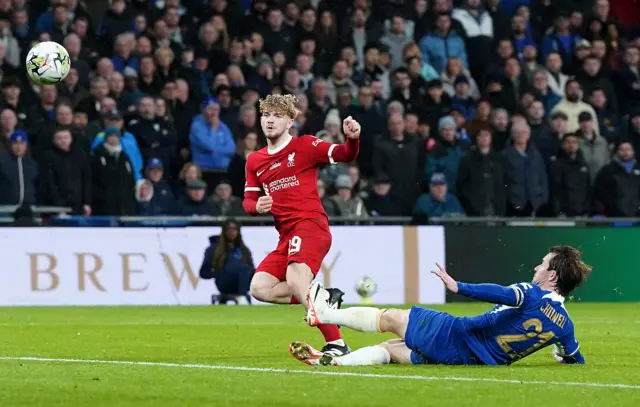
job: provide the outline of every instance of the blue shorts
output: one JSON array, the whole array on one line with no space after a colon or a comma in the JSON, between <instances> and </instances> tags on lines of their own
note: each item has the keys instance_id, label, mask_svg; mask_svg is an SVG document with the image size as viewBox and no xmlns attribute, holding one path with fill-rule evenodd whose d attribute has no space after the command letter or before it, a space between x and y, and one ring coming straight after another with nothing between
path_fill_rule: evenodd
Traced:
<instances>
[{"instance_id":1,"label":"blue shorts","mask_svg":"<svg viewBox=\"0 0 640 407\"><path fill-rule=\"evenodd\" d=\"M419 307L411 307L405 338L406 345L412 350L411 357L412 364L435 364L458 365L480 364L467 345L463 338L461 325L456 317L449 314Z\"/></svg>"}]
</instances>

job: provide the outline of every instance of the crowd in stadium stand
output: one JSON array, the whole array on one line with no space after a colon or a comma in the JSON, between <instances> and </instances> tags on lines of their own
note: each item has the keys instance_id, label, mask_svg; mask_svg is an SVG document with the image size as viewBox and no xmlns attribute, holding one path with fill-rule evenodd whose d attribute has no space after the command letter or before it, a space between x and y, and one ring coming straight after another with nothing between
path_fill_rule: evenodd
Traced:
<instances>
[{"instance_id":1,"label":"crowd in stadium stand","mask_svg":"<svg viewBox=\"0 0 640 407\"><path fill-rule=\"evenodd\" d=\"M163 0L111 0L100 19L92 18L83 3L75 0L32 1L0 0L0 205L36 204L69 207L78 215L243 215L242 202L246 156L267 143L261 132L257 101L271 92L296 94L301 112L292 129L293 136L307 134L335 143L343 143L342 120L349 115L362 123L361 150L356 162L325 167L319 172L318 190L328 215L353 217L396 216L436 217L443 216L640 216L640 165L634 156L640 147L640 5L631 0ZM71 73L59 85L36 86L26 78L23 61L32 44L48 40L59 42L68 50L72 61Z\"/></svg>"}]
</instances>

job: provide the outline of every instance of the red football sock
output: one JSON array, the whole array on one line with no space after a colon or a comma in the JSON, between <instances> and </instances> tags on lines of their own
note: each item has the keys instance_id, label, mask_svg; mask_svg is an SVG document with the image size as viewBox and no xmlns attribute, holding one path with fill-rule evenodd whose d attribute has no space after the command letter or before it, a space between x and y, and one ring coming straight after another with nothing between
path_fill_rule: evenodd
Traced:
<instances>
[{"instance_id":1,"label":"red football sock","mask_svg":"<svg viewBox=\"0 0 640 407\"><path fill-rule=\"evenodd\" d=\"M301 304L295 295L292 295L290 302L291 305L300 304Z\"/></svg>"},{"instance_id":2,"label":"red football sock","mask_svg":"<svg viewBox=\"0 0 640 407\"><path fill-rule=\"evenodd\" d=\"M319 330L320 330L324 337L326 342L330 342L341 339L341 334L339 329L336 325L320 324L322 325L318 325Z\"/></svg>"}]
</instances>

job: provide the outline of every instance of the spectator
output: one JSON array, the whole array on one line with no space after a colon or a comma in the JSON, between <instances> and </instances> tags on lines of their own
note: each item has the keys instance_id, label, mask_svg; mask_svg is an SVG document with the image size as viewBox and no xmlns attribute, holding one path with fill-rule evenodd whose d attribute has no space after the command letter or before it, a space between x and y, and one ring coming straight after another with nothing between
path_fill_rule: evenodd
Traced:
<instances>
[{"instance_id":1,"label":"spectator","mask_svg":"<svg viewBox=\"0 0 640 407\"><path fill-rule=\"evenodd\" d=\"M637 162L632 144L626 141L623 141L618 143L615 149L615 155L611 163L604 166L597 175L594 186L596 203L599 207L599 212L605 216L614 217L636 217L640 215L640 166Z\"/></svg>"},{"instance_id":2,"label":"spectator","mask_svg":"<svg viewBox=\"0 0 640 407\"><path fill-rule=\"evenodd\" d=\"M620 100L621 113L627 113L631 107L637 106L640 102L640 49L634 46L628 46L624 53L624 58L622 67L615 77L616 93Z\"/></svg>"},{"instance_id":3,"label":"spectator","mask_svg":"<svg viewBox=\"0 0 640 407\"><path fill-rule=\"evenodd\" d=\"M407 34L405 20L401 15L394 15L390 18L391 22L380 42L388 47L391 58L391 70L395 69L404 65L403 53L403 49L405 45L413 41L413 38Z\"/></svg>"},{"instance_id":4,"label":"spectator","mask_svg":"<svg viewBox=\"0 0 640 407\"><path fill-rule=\"evenodd\" d=\"M334 201L328 196L327 191L327 187L326 183L322 180L318 178L317 184L317 188L318 194L322 204L325 211L329 217L340 216L339 211Z\"/></svg>"},{"instance_id":5,"label":"spectator","mask_svg":"<svg viewBox=\"0 0 640 407\"><path fill-rule=\"evenodd\" d=\"M375 175L385 174L389 176L392 186L402 201L403 215L410 215L413 208L420 189L419 155L418 140L405 134L404 121L401 114L395 113L388 117L388 137L379 140L375 145L373 159L373 167Z\"/></svg>"},{"instance_id":6,"label":"spectator","mask_svg":"<svg viewBox=\"0 0 640 407\"><path fill-rule=\"evenodd\" d=\"M214 279L217 288L221 294L220 303L225 304L229 299L239 304L247 304L251 302L251 297L249 293L250 282L255 269L251 253L243 240L239 223L233 220L224 222L220 236L209 236L210 246L205 249L203 261L199 273L201 279Z\"/></svg>"},{"instance_id":7,"label":"spectator","mask_svg":"<svg viewBox=\"0 0 640 407\"><path fill-rule=\"evenodd\" d=\"M416 203L413 215L415 220L422 223L429 218L434 217L459 217L464 216L464 210L455 195L448 193L448 182L445 175L441 173L434 173L429 181L429 193L423 194L419 197Z\"/></svg>"},{"instance_id":8,"label":"spectator","mask_svg":"<svg viewBox=\"0 0 640 407\"><path fill-rule=\"evenodd\" d=\"M353 94L357 94L357 85L349 78L349 74L347 62L343 60L339 60L334 63L331 76L327 80L327 88L328 96L332 104L336 104L338 100L338 95L343 89Z\"/></svg>"},{"instance_id":9,"label":"spectator","mask_svg":"<svg viewBox=\"0 0 640 407\"><path fill-rule=\"evenodd\" d=\"M120 139L120 144L124 153L126 154L132 167L134 180L138 180L142 178L143 166L143 159L138 144L134 135L122 129L123 125L123 119L121 114L118 110L114 109L105 116L104 122L105 126L103 131L99 132L93 140L91 147L91 151L93 151L102 145L108 131L118 130Z\"/></svg>"},{"instance_id":10,"label":"spectator","mask_svg":"<svg viewBox=\"0 0 640 407\"><path fill-rule=\"evenodd\" d=\"M579 115L579 130L575 133L579 140L579 145L590 175L589 179L593 182L603 166L610 162L610 149L606 140L598 134L596 130L593 116L589 112L584 112Z\"/></svg>"},{"instance_id":11,"label":"spectator","mask_svg":"<svg viewBox=\"0 0 640 407\"><path fill-rule=\"evenodd\" d=\"M546 164L548 164L551 157L556 155L559 147L560 147L560 141L563 134L554 134L553 130L545 116L544 105L539 101L534 101L527 110L527 120L531 130L531 141L540 153Z\"/></svg>"},{"instance_id":12,"label":"spectator","mask_svg":"<svg viewBox=\"0 0 640 407\"><path fill-rule=\"evenodd\" d=\"M448 186L448 190L455 191L455 181L457 178L459 162L460 159L468 148L466 141L460 141L456 139L456 133L457 127L453 117L447 116L440 119L438 127L439 135L439 141L429 150L425 162L424 177L425 183L432 179L434 173L443 173L447 180L451 180L452 184Z\"/></svg>"},{"instance_id":13,"label":"spectator","mask_svg":"<svg viewBox=\"0 0 640 407\"><path fill-rule=\"evenodd\" d=\"M566 87L565 96L560 103L558 103L551 113L561 111L566 114L568 119L567 124L567 132L575 132L579 129L578 117L581 112L588 112L595 118L595 110L589 105L581 101L582 90L578 81L572 79L567 82ZM595 129L599 134L599 127L597 122Z\"/></svg>"},{"instance_id":14,"label":"spectator","mask_svg":"<svg viewBox=\"0 0 640 407\"><path fill-rule=\"evenodd\" d=\"M219 118L220 108L218 101L212 97L203 102L202 107L203 113L195 117L192 123L190 132L191 152L194 162L204 169L221 170L226 170L232 157L235 152L235 145L231 132L225 123L221 122Z\"/></svg>"},{"instance_id":15,"label":"spectator","mask_svg":"<svg viewBox=\"0 0 640 407\"><path fill-rule=\"evenodd\" d=\"M186 181L186 188L183 196L180 202L180 206L181 214L185 216L212 216L219 215L218 209L206 196L207 183L199 179L192 180Z\"/></svg>"},{"instance_id":16,"label":"spectator","mask_svg":"<svg viewBox=\"0 0 640 407\"><path fill-rule=\"evenodd\" d=\"M475 139L476 145L460 159L456 190L459 191L458 196L465 213L470 216L506 216L506 196L503 163L501 155L492 149L492 135L490 129L481 129Z\"/></svg>"},{"instance_id":17,"label":"spectator","mask_svg":"<svg viewBox=\"0 0 640 407\"><path fill-rule=\"evenodd\" d=\"M401 216L403 208L401 202L393 192L389 177L384 174L380 174L373 179L373 187L365 201L365 205L368 209L370 215L375 217L382 216Z\"/></svg>"},{"instance_id":18,"label":"spectator","mask_svg":"<svg viewBox=\"0 0 640 407\"><path fill-rule=\"evenodd\" d=\"M42 158L41 167L42 178L40 182L42 186L44 198L42 203L46 205L72 208L73 213L89 217L92 213L91 209L92 195L91 187L92 183L89 158L82 149L72 148L73 138L72 132L66 128L57 128L53 135L53 147L45 152Z\"/></svg>"},{"instance_id":19,"label":"spectator","mask_svg":"<svg viewBox=\"0 0 640 407\"><path fill-rule=\"evenodd\" d=\"M578 35L571 32L570 21L566 12L562 11L556 15L554 27L550 33L543 38L542 49L542 57L546 59L551 52L558 52L562 59L565 69L571 69L573 54L582 38Z\"/></svg>"},{"instance_id":20,"label":"spectator","mask_svg":"<svg viewBox=\"0 0 640 407\"><path fill-rule=\"evenodd\" d=\"M9 108L5 108L0 113L0 152L10 150L10 138L12 134L17 130L18 120L13 110Z\"/></svg>"},{"instance_id":21,"label":"spectator","mask_svg":"<svg viewBox=\"0 0 640 407\"><path fill-rule=\"evenodd\" d=\"M612 81L609 78L607 74L602 72L602 62L596 55L589 55L584 62L583 69L578 73L577 78L583 90L583 99L588 100L595 89L602 89L605 93L609 104L608 108L616 113L619 110L616 95Z\"/></svg>"},{"instance_id":22,"label":"spectator","mask_svg":"<svg viewBox=\"0 0 640 407\"><path fill-rule=\"evenodd\" d=\"M589 104L593 107L597 117L601 134L610 144L616 141L620 128L620 122L617 114L607 108L608 105L605 91L599 88L594 88L589 99Z\"/></svg>"},{"instance_id":23,"label":"spectator","mask_svg":"<svg viewBox=\"0 0 640 407\"><path fill-rule=\"evenodd\" d=\"M159 118L157 115L155 102L153 98L146 96L139 101L137 114L127 123L126 127L129 132L134 135L139 147L143 160L149 160L152 158L157 158L161 160L167 173L171 175L171 162L176 150L177 140L177 136L169 119L163 117Z\"/></svg>"},{"instance_id":24,"label":"spectator","mask_svg":"<svg viewBox=\"0 0 640 407\"><path fill-rule=\"evenodd\" d=\"M491 15L482 6L482 0L466 0L463 7L454 9L452 13L452 18L458 21L462 26L464 31L466 48L469 59L469 64L472 76L480 78L483 77L486 65L486 57L490 52L492 47L493 33L493 21Z\"/></svg>"},{"instance_id":25,"label":"spectator","mask_svg":"<svg viewBox=\"0 0 640 407\"><path fill-rule=\"evenodd\" d=\"M358 196L354 196L352 191L353 185L349 176L347 175L342 175L337 177L335 184L335 188L338 194L330 198L335 205L340 216L352 218L368 218L368 212L362 199Z\"/></svg>"},{"instance_id":26,"label":"spectator","mask_svg":"<svg viewBox=\"0 0 640 407\"><path fill-rule=\"evenodd\" d=\"M511 129L512 139L512 145L506 146L502 153L505 161L505 181L507 193L507 216L527 217L534 215L548 200L548 180L544 162L538 150L533 144L529 143L531 130L529 126L524 121L515 121Z\"/></svg>"},{"instance_id":27,"label":"spectator","mask_svg":"<svg viewBox=\"0 0 640 407\"><path fill-rule=\"evenodd\" d=\"M491 120L492 134L493 134L492 145L495 151L502 151L509 142L510 138L509 131L509 124L510 116L506 109L500 108L492 110Z\"/></svg>"},{"instance_id":28,"label":"spectator","mask_svg":"<svg viewBox=\"0 0 640 407\"><path fill-rule=\"evenodd\" d=\"M27 133L22 130L18 129L11 134L9 141L10 145L8 151L0 152L0 204L5 205L32 205L36 203L36 182L38 174L38 167L36 163L27 153L28 145L29 141Z\"/></svg>"},{"instance_id":29,"label":"spectator","mask_svg":"<svg viewBox=\"0 0 640 407\"><path fill-rule=\"evenodd\" d=\"M462 61L464 68L468 68L467 56L464 43L462 39L458 33L452 30L451 18L449 14L445 13L441 13L436 18L436 29L422 38L419 45L422 53L422 59L433 67L438 73L443 73L447 60L452 57L457 57Z\"/></svg>"},{"instance_id":30,"label":"spectator","mask_svg":"<svg viewBox=\"0 0 640 407\"><path fill-rule=\"evenodd\" d=\"M588 166L579 148L579 140L577 136L573 134L566 134L562 140L562 146L557 155L553 157L550 172L551 184L552 210L554 215L567 216L573 217L578 216L586 216L590 214L592 210L592 192L591 183Z\"/></svg>"},{"instance_id":31,"label":"spectator","mask_svg":"<svg viewBox=\"0 0 640 407\"><path fill-rule=\"evenodd\" d=\"M543 103L545 115L549 115L556 106L562 99L559 95L553 92L549 86L546 73L542 70L539 70L532 73L532 80L534 91L536 98Z\"/></svg>"},{"instance_id":32,"label":"spectator","mask_svg":"<svg viewBox=\"0 0 640 407\"><path fill-rule=\"evenodd\" d=\"M459 75L456 79L454 83L455 93L452 99L453 105L458 106L464 108L464 116L465 120L472 120L475 115L476 110L477 106L477 102L471 97L470 90L470 85L469 81L467 77L463 75Z\"/></svg>"},{"instance_id":33,"label":"spectator","mask_svg":"<svg viewBox=\"0 0 640 407\"><path fill-rule=\"evenodd\" d=\"M546 71L547 81L552 92L564 98L567 83L569 79L568 75L563 73L563 63L562 56L557 52L550 52L546 57Z\"/></svg>"},{"instance_id":34,"label":"spectator","mask_svg":"<svg viewBox=\"0 0 640 407\"><path fill-rule=\"evenodd\" d=\"M212 201L216 208L215 212L223 216L237 217L238 216L244 216L245 212L242 205L242 199L232 194L232 188L228 181L224 180L217 185Z\"/></svg>"},{"instance_id":35,"label":"spectator","mask_svg":"<svg viewBox=\"0 0 640 407\"><path fill-rule=\"evenodd\" d=\"M99 216L111 215L118 216L135 215L135 195L134 170L127 155L123 150L121 142L121 131L115 127L105 128L103 143L94 150L91 157L92 195L92 202L91 206L93 214Z\"/></svg>"},{"instance_id":36,"label":"spectator","mask_svg":"<svg viewBox=\"0 0 640 407\"><path fill-rule=\"evenodd\" d=\"M2 81L2 98L0 98L0 106L4 109L10 109L15 113L17 121L16 125L23 127L27 118L28 111L27 110L28 104L25 96L21 89L22 84L18 77L5 77Z\"/></svg>"},{"instance_id":37,"label":"spectator","mask_svg":"<svg viewBox=\"0 0 640 407\"><path fill-rule=\"evenodd\" d=\"M452 97L455 95L455 82L461 75L467 78L470 87L469 94L474 99L479 99L481 95L477 84L467 69L466 71L461 60L455 56L447 60L446 67L440 76L445 93Z\"/></svg>"},{"instance_id":38,"label":"spectator","mask_svg":"<svg viewBox=\"0 0 640 407\"><path fill-rule=\"evenodd\" d=\"M169 184L163 179L164 169L162 161L157 158L152 158L147 164L145 174L145 182L140 182L136 185L138 206L138 211L141 215L147 216L176 215L178 210L176 200Z\"/></svg>"}]
</instances>

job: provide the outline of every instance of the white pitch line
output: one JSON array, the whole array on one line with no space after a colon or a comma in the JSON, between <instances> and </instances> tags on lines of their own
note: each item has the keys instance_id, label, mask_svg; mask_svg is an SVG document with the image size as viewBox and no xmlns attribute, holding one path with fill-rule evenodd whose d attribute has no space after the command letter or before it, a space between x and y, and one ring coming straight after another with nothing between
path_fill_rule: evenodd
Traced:
<instances>
[{"instance_id":1,"label":"white pitch line","mask_svg":"<svg viewBox=\"0 0 640 407\"><path fill-rule=\"evenodd\" d=\"M590 387L599 388L612 388L640 390L640 385L613 383L580 382L543 381L513 380L505 379L444 376L399 375L385 374L361 373L323 370L298 370L236 366L168 363L162 362L124 361L119 361L83 359L49 358L0 356L0 361L27 361L61 363L74 363L116 365L127 365L195 369L221 370L286 374L301 374L331 376L388 379L396 379L430 381L484 382L489 383L555 386Z\"/></svg>"}]
</instances>

